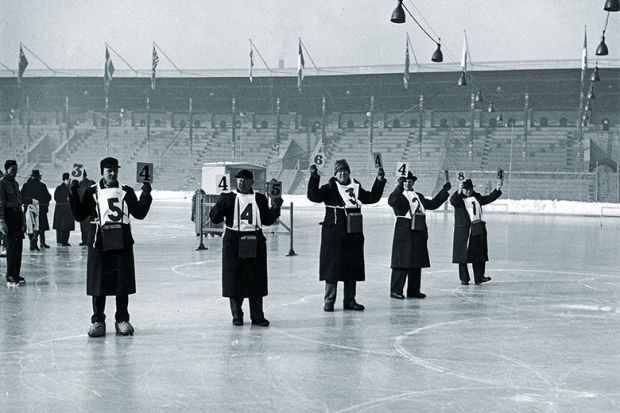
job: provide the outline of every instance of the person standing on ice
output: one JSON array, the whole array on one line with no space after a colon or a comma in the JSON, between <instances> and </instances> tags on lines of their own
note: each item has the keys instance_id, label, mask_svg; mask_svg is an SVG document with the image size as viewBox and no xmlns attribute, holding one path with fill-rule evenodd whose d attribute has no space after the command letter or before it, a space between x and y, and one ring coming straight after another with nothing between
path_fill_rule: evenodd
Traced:
<instances>
[{"instance_id":1,"label":"person standing on ice","mask_svg":"<svg viewBox=\"0 0 620 413\"><path fill-rule=\"evenodd\" d=\"M349 165L345 159L335 161L334 176L329 179L327 184L319 187L320 178L316 165L310 166L310 176L307 189L307 196L310 201L325 204L325 215L322 223L320 255L320 280L325 282L324 311L333 312L336 298L338 281L344 282L344 291L343 308L346 310L363 311L366 307L356 302L356 282L365 280L364 241L361 210L362 204L372 204L380 201L386 182L384 169L380 167L371 191L364 190L359 182L351 178Z\"/></svg>"},{"instance_id":2,"label":"person standing on ice","mask_svg":"<svg viewBox=\"0 0 620 413\"><path fill-rule=\"evenodd\" d=\"M211 222L217 224L225 222L222 251L222 278L223 296L229 298L233 326L243 326L243 316L242 305L244 298L248 298L252 324L264 327L269 326L269 321L265 318L263 310L263 297L268 295L267 259L266 240L261 226L274 224L279 217L283 201L281 197L272 198L272 204L269 208L267 197L263 194L253 191L253 172L243 169L236 173L237 190L235 192L221 193L210 212Z\"/></svg>"},{"instance_id":3,"label":"person standing on ice","mask_svg":"<svg viewBox=\"0 0 620 413\"><path fill-rule=\"evenodd\" d=\"M488 252L486 222L482 220L483 216L482 206L489 204L501 196L502 179L499 178L496 187L490 194L484 196L474 191L473 182L469 179L464 180L457 191L450 198L450 202L454 209L453 263L459 264L459 275L462 285L469 285L470 277L467 264L472 263L475 285L490 281L491 277L485 277L485 267L488 260Z\"/></svg>"},{"instance_id":4,"label":"person standing on ice","mask_svg":"<svg viewBox=\"0 0 620 413\"><path fill-rule=\"evenodd\" d=\"M6 280L9 285L15 286L25 282L24 278L20 276L23 246L23 242L25 230L25 219L22 207L22 198L16 178L18 169L18 163L14 160L7 160L4 165L5 171L4 177L0 181L0 232L4 238L6 243L6 257L7 261Z\"/></svg>"},{"instance_id":5,"label":"person standing on ice","mask_svg":"<svg viewBox=\"0 0 620 413\"><path fill-rule=\"evenodd\" d=\"M88 333L89 337L100 337L106 334L105 313L106 296L116 295L115 331L121 335L133 335L134 329L129 321L128 304L128 296L136 292L133 246L134 241L131 233L130 216L140 220L145 218L149 211L152 201L150 183L145 182L142 186L142 193L138 199L132 187L119 185L117 172L120 167L117 159L108 157L100 161L101 180L86 189L80 197L79 184L77 180L72 181L69 202L74 219L78 222L90 217L90 229L88 241L87 280L87 295L92 296L93 315Z\"/></svg>"},{"instance_id":6,"label":"person standing on ice","mask_svg":"<svg viewBox=\"0 0 620 413\"><path fill-rule=\"evenodd\" d=\"M430 263L427 244L428 236L428 229L426 223L426 210L433 210L438 208L448 199L451 186L450 182L445 183L439 193L432 199L425 198L423 194L414 191L413 187L417 178L409 171L406 177L399 177L397 186L388 198L388 203L392 208L396 217L392 247L391 264L392 270L390 296L396 299L404 299L403 288L408 276L407 297L425 299L426 295L420 292L421 280L421 269L430 267Z\"/></svg>"}]
</instances>

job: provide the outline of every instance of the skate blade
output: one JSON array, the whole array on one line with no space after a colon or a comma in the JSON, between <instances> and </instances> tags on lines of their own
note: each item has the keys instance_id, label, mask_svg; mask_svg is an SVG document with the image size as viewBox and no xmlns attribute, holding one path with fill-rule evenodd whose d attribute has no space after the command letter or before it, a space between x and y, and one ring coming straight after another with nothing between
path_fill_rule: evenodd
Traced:
<instances>
[{"instance_id":1,"label":"skate blade","mask_svg":"<svg viewBox=\"0 0 620 413\"><path fill-rule=\"evenodd\" d=\"M14 288L19 287L19 283L13 282L7 282L7 287L10 288Z\"/></svg>"}]
</instances>

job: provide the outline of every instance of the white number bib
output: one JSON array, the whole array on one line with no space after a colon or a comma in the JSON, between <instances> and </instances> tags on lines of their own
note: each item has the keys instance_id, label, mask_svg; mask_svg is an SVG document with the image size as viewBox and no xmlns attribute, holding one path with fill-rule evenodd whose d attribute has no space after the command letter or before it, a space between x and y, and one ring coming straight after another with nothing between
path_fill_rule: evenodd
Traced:
<instances>
[{"instance_id":1,"label":"white number bib","mask_svg":"<svg viewBox=\"0 0 620 413\"><path fill-rule=\"evenodd\" d=\"M124 199L126 192L120 188L109 188L101 189L98 185L96 200L98 206L98 210L100 218L100 224L103 225L112 223L129 224L129 214L124 208Z\"/></svg>"},{"instance_id":2,"label":"white number bib","mask_svg":"<svg viewBox=\"0 0 620 413\"><path fill-rule=\"evenodd\" d=\"M239 231L255 231L262 227L260 216L255 196L255 193L249 194L243 194L236 192L236 198L233 225L232 229Z\"/></svg>"},{"instance_id":3,"label":"white number bib","mask_svg":"<svg viewBox=\"0 0 620 413\"><path fill-rule=\"evenodd\" d=\"M480 221L482 218L482 209L480 204L475 197L471 196L472 197L467 197L463 199L466 209L470 218L471 222Z\"/></svg>"},{"instance_id":4,"label":"white number bib","mask_svg":"<svg viewBox=\"0 0 620 413\"><path fill-rule=\"evenodd\" d=\"M351 183L347 185L343 185L336 181L336 184L340 195L345 205L345 208L351 208L356 209L361 207L358 200L359 190L360 185L351 179Z\"/></svg>"}]
</instances>

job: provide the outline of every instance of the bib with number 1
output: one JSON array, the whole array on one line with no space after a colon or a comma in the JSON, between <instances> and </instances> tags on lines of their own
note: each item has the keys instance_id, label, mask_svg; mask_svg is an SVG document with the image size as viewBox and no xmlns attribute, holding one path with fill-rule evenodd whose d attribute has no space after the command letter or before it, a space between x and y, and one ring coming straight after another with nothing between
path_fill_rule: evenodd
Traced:
<instances>
[{"instance_id":1,"label":"bib with number 1","mask_svg":"<svg viewBox=\"0 0 620 413\"><path fill-rule=\"evenodd\" d=\"M466 209L470 218L471 222L476 222L482 220L482 209L480 204L476 198L472 196L463 198Z\"/></svg>"},{"instance_id":2,"label":"bib with number 1","mask_svg":"<svg viewBox=\"0 0 620 413\"><path fill-rule=\"evenodd\" d=\"M100 215L100 225L113 224L129 224L129 216L128 211L125 211L124 206L124 199L126 192L120 188L106 188L104 189L98 188L97 193L98 210Z\"/></svg>"},{"instance_id":3,"label":"bib with number 1","mask_svg":"<svg viewBox=\"0 0 620 413\"><path fill-rule=\"evenodd\" d=\"M255 193L247 194L242 194L237 191L236 198L234 216L233 229L240 231L256 231L257 228L261 228L262 225L259 212L256 201Z\"/></svg>"}]
</instances>

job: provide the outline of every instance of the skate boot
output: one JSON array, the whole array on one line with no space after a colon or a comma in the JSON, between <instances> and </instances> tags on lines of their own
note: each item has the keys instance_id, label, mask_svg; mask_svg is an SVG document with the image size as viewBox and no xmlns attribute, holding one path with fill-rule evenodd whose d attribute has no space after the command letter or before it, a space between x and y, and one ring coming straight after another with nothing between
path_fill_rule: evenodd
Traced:
<instances>
[{"instance_id":1,"label":"skate boot","mask_svg":"<svg viewBox=\"0 0 620 413\"><path fill-rule=\"evenodd\" d=\"M126 336L130 335L133 336L134 330L133 326L127 321L122 321L120 322L115 322L115 327L116 333L121 335Z\"/></svg>"},{"instance_id":2,"label":"skate boot","mask_svg":"<svg viewBox=\"0 0 620 413\"><path fill-rule=\"evenodd\" d=\"M105 322L97 321L99 322L96 322L92 323L88 331L88 336L91 337L100 337L105 335L106 333L106 326Z\"/></svg>"},{"instance_id":3,"label":"skate boot","mask_svg":"<svg viewBox=\"0 0 620 413\"><path fill-rule=\"evenodd\" d=\"M20 283L20 277L10 276L8 276L6 277L7 287L18 287Z\"/></svg>"}]
</instances>

